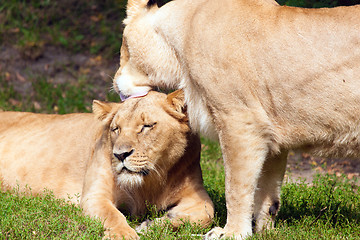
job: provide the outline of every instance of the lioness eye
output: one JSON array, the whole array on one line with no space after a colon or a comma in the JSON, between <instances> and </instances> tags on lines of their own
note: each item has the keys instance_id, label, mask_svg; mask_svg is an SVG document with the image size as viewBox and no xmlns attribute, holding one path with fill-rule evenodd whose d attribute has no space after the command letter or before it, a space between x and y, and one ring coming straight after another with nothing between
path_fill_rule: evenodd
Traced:
<instances>
[{"instance_id":1,"label":"lioness eye","mask_svg":"<svg viewBox=\"0 0 360 240\"><path fill-rule=\"evenodd\" d=\"M139 133L143 132L146 128L150 128L149 129L153 128L156 124L156 121L155 123L149 124L144 124L140 132Z\"/></svg>"},{"instance_id":2,"label":"lioness eye","mask_svg":"<svg viewBox=\"0 0 360 240\"><path fill-rule=\"evenodd\" d=\"M111 129L112 132L117 132L119 129L117 126L112 128Z\"/></svg>"}]
</instances>

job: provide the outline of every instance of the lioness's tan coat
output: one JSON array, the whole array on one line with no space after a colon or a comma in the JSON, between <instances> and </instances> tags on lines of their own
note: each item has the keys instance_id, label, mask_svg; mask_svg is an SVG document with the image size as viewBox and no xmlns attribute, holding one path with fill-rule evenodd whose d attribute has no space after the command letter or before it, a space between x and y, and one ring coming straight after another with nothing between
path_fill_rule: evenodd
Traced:
<instances>
[{"instance_id":1,"label":"lioness's tan coat","mask_svg":"<svg viewBox=\"0 0 360 240\"><path fill-rule=\"evenodd\" d=\"M80 203L86 214L99 217L103 220L109 235L115 234L121 238L138 238L136 232L128 225L124 216L117 208L121 206L120 210L124 210L136 216L145 212L147 203L155 205L159 209L169 209L165 217L176 227L184 220L198 222L206 227L213 217L213 205L203 186L199 162L200 148L200 141L197 136L191 134L183 108L184 100L180 91L169 95L153 92L146 98L133 99L121 104L94 102L93 106L94 114L81 114L52 115L17 112L0 112L0 182L3 190L19 186L21 190L26 190L26 185L31 188L31 193L40 193L46 188L52 190L55 196L68 199L75 203ZM140 226L140 231L150 223L146 222Z\"/></svg>"},{"instance_id":2,"label":"lioness's tan coat","mask_svg":"<svg viewBox=\"0 0 360 240\"><path fill-rule=\"evenodd\" d=\"M286 150L290 148L306 147L319 154L352 157L359 157L360 133L359 125L360 105L360 6L342 7L331 9L304 9L282 6L271 0L175 0L159 8L148 0L128 0L126 23L121 51L120 67L114 79L114 88L123 96L143 95L153 87L182 88L185 93L191 126L195 130L219 139L223 151L226 176L227 223L224 229L216 228L206 236L245 236L252 233L251 219L254 214L257 230L262 229L268 218L274 218L279 206L279 191L286 163Z\"/></svg>"}]
</instances>

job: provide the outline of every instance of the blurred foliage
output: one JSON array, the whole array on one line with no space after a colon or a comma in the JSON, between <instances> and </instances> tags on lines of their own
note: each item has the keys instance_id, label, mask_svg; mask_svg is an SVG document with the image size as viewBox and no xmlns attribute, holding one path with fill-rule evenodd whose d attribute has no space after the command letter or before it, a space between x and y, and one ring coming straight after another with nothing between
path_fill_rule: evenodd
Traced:
<instances>
[{"instance_id":1,"label":"blurred foliage","mask_svg":"<svg viewBox=\"0 0 360 240\"><path fill-rule=\"evenodd\" d=\"M339 6L348 6L358 4L360 4L360 0L277 0L277 2L281 5L294 6L298 7L311 8L332 7Z\"/></svg>"},{"instance_id":2,"label":"blurred foliage","mask_svg":"<svg viewBox=\"0 0 360 240\"><path fill-rule=\"evenodd\" d=\"M87 51L94 54L101 52L106 56L116 55L120 49L122 32L123 27L122 22L125 16L125 9L126 1L122 0L64 0L60 1L40 0L9 0L5 1L0 1L0 44L14 44L20 47L36 46L40 47L46 44L61 46L74 52Z\"/></svg>"}]
</instances>

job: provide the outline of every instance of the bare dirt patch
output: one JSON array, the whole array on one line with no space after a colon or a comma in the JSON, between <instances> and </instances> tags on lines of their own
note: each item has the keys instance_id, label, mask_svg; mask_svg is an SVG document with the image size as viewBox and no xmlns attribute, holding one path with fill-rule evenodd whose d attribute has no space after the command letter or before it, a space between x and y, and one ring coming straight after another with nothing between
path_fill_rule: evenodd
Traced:
<instances>
[{"instance_id":1,"label":"bare dirt patch","mask_svg":"<svg viewBox=\"0 0 360 240\"><path fill-rule=\"evenodd\" d=\"M344 175L350 180L354 180L359 179L360 175L360 161L357 159L333 159L313 157L308 154L300 152L290 151L288 158L287 170L286 177L291 181L298 181L305 180L306 184L312 182L313 178L317 173L322 174L335 174L338 176ZM360 184L360 182L357 183Z\"/></svg>"},{"instance_id":2,"label":"bare dirt patch","mask_svg":"<svg viewBox=\"0 0 360 240\"><path fill-rule=\"evenodd\" d=\"M115 61L113 62L102 58L101 55L96 56L79 53L73 54L63 49L52 46L45 46L36 53L36 57L32 57L27 53L12 46L3 46L0 46L0 72L5 75L6 80L14 89L17 92L24 96L31 95L34 90L32 87L32 79L40 76L46 78L50 83L57 84L69 83L75 85L81 80L86 81L92 88L99 99L105 99L105 94L110 91L113 77L118 65Z\"/></svg>"}]
</instances>

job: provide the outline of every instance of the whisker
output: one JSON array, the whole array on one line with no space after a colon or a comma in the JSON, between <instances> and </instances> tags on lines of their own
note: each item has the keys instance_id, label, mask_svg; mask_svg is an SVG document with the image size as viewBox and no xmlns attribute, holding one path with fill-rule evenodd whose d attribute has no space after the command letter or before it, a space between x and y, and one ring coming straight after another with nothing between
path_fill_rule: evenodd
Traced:
<instances>
[{"instance_id":1,"label":"whisker","mask_svg":"<svg viewBox=\"0 0 360 240\"><path fill-rule=\"evenodd\" d=\"M163 173L162 169L161 169L157 166L153 164L150 164L153 166L151 166L153 171L158 175L159 178L160 176L160 179L163 174L161 173Z\"/></svg>"},{"instance_id":2,"label":"whisker","mask_svg":"<svg viewBox=\"0 0 360 240\"><path fill-rule=\"evenodd\" d=\"M112 80L114 80L113 76L108 74L104 74L108 76L106 77L108 77Z\"/></svg>"},{"instance_id":3,"label":"whisker","mask_svg":"<svg viewBox=\"0 0 360 240\"><path fill-rule=\"evenodd\" d=\"M142 175L147 176L148 175L150 170L146 169L142 169L140 172Z\"/></svg>"},{"instance_id":4,"label":"whisker","mask_svg":"<svg viewBox=\"0 0 360 240\"><path fill-rule=\"evenodd\" d=\"M115 92L114 86L110 86L108 91L111 92Z\"/></svg>"}]
</instances>

